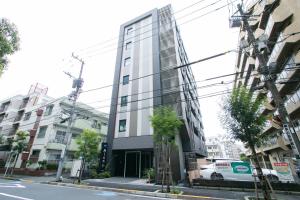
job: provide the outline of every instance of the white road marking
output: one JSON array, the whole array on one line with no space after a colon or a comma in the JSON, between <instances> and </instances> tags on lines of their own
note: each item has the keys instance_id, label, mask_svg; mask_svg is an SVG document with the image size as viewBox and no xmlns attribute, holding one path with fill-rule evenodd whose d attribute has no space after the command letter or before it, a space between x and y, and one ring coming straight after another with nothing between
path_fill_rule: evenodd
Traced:
<instances>
[{"instance_id":1,"label":"white road marking","mask_svg":"<svg viewBox=\"0 0 300 200\"><path fill-rule=\"evenodd\" d=\"M20 184L8 184L4 185L5 184L1 185L0 184L0 188L26 188L26 187Z\"/></svg>"},{"instance_id":2,"label":"white road marking","mask_svg":"<svg viewBox=\"0 0 300 200\"><path fill-rule=\"evenodd\" d=\"M0 193L0 195L1 195L13 198L24 200L35 200L33 199L27 198L18 196L12 195L5 193Z\"/></svg>"}]
</instances>

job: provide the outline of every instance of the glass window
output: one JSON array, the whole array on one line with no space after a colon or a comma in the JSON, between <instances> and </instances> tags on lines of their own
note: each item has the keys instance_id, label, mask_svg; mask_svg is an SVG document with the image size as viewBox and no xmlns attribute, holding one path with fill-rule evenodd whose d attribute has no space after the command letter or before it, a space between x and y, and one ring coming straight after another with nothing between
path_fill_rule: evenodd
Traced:
<instances>
[{"instance_id":1,"label":"glass window","mask_svg":"<svg viewBox=\"0 0 300 200\"><path fill-rule=\"evenodd\" d=\"M127 42L125 46L126 51L127 50L130 50L132 46L132 42Z\"/></svg>"},{"instance_id":2,"label":"glass window","mask_svg":"<svg viewBox=\"0 0 300 200\"><path fill-rule=\"evenodd\" d=\"M54 105L49 105L48 107L47 105L44 116L48 116L51 115Z\"/></svg>"},{"instance_id":3,"label":"glass window","mask_svg":"<svg viewBox=\"0 0 300 200\"><path fill-rule=\"evenodd\" d=\"M63 144L65 139L66 133L65 131L59 131L59 129L56 133L55 140L55 142Z\"/></svg>"},{"instance_id":4,"label":"glass window","mask_svg":"<svg viewBox=\"0 0 300 200\"><path fill-rule=\"evenodd\" d=\"M123 106L127 106L128 98L128 96L122 96L121 99L121 104L122 108Z\"/></svg>"},{"instance_id":5,"label":"glass window","mask_svg":"<svg viewBox=\"0 0 300 200\"><path fill-rule=\"evenodd\" d=\"M29 112L25 113L24 117L24 121L26 121L30 119L31 113L32 112Z\"/></svg>"},{"instance_id":6,"label":"glass window","mask_svg":"<svg viewBox=\"0 0 300 200\"><path fill-rule=\"evenodd\" d=\"M125 132L126 130L126 120L120 120L119 123L119 132Z\"/></svg>"},{"instance_id":7,"label":"glass window","mask_svg":"<svg viewBox=\"0 0 300 200\"><path fill-rule=\"evenodd\" d=\"M124 63L124 67L129 66L131 62L131 58L129 57L127 58L125 58Z\"/></svg>"},{"instance_id":8,"label":"glass window","mask_svg":"<svg viewBox=\"0 0 300 200\"><path fill-rule=\"evenodd\" d=\"M41 150L33 150L31 156L34 157L39 157L40 151Z\"/></svg>"},{"instance_id":9,"label":"glass window","mask_svg":"<svg viewBox=\"0 0 300 200\"><path fill-rule=\"evenodd\" d=\"M127 29L126 34L129 35L133 33L133 29L134 28L130 27L128 28Z\"/></svg>"},{"instance_id":10,"label":"glass window","mask_svg":"<svg viewBox=\"0 0 300 200\"><path fill-rule=\"evenodd\" d=\"M123 76L123 85L125 85L129 83L129 75L125 75L127 76Z\"/></svg>"},{"instance_id":11,"label":"glass window","mask_svg":"<svg viewBox=\"0 0 300 200\"><path fill-rule=\"evenodd\" d=\"M44 138L46 133L47 127L49 126L41 126L39 130L39 132L37 138Z\"/></svg>"}]
</instances>

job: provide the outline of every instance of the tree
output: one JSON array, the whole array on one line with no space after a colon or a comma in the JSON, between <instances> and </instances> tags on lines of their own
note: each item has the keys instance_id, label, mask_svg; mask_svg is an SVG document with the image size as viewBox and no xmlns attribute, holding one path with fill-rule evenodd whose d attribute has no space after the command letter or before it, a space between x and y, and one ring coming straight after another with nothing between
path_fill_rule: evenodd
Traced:
<instances>
[{"instance_id":1,"label":"tree","mask_svg":"<svg viewBox=\"0 0 300 200\"><path fill-rule=\"evenodd\" d=\"M153 139L154 137L155 144L159 146L158 150L159 150L158 154L162 157L162 163L159 164L162 166L162 191L163 193L163 188L165 177L167 180L167 192L170 192L170 183L172 183L172 173L170 161L171 154L171 150L175 145L175 138L178 133L178 129L182 124L175 111L170 107L159 107L154 110L154 114L150 118L151 123L154 130ZM158 175L158 173L155 174ZM166 177L167 174L167 179Z\"/></svg>"},{"instance_id":2,"label":"tree","mask_svg":"<svg viewBox=\"0 0 300 200\"><path fill-rule=\"evenodd\" d=\"M241 153L240 156L240 160L241 160L245 162L249 162L250 160L246 155L245 153Z\"/></svg>"},{"instance_id":3,"label":"tree","mask_svg":"<svg viewBox=\"0 0 300 200\"><path fill-rule=\"evenodd\" d=\"M17 162L20 154L24 151L23 150L27 148L28 144L28 139L29 133L25 131L19 131L16 133L16 137L12 140L12 153L16 155L16 158L15 158L13 167L11 171L11 173L12 175L15 168Z\"/></svg>"},{"instance_id":4,"label":"tree","mask_svg":"<svg viewBox=\"0 0 300 200\"><path fill-rule=\"evenodd\" d=\"M261 114L260 109L263 105L264 100L265 102L265 97L261 95L255 97L251 91L244 87L240 87L233 90L232 94L225 99L223 107L224 111L224 115L221 119L223 125L231 135L234 139L242 141L245 145L251 149L258 177L260 181L263 190L263 194L265 199L271 199L266 178L263 174L256 152L255 147L259 147L267 140L267 136L262 133L264 127L267 119L267 117Z\"/></svg>"},{"instance_id":5,"label":"tree","mask_svg":"<svg viewBox=\"0 0 300 200\"><path fill-rule=\"evenodd\" d=\"M7 55L11 55L12 54L16 51L19 50L19 40L18 32L16 26L8 20L4 18L0 18L0 76L1 76L3 72L7 67L8 62Z\"/></svg>"},{"instance_id":6,"label":"tree","mask_svg":"<svg viewBox=\"0 0 300 200\"><path fill-rule=\"evenodd\" d=\"M78 146L78 150L75 155L78 157L81 157L82 161L82 163L79 176L79 183L81 180L82 174L87 165L89 168L89 166L97 162L98 158L99 150L99 145L101 141L101 139L100 134L94 131L87 129L86 129L76 138L76 142Z\"/></svg>"}]
</instances>

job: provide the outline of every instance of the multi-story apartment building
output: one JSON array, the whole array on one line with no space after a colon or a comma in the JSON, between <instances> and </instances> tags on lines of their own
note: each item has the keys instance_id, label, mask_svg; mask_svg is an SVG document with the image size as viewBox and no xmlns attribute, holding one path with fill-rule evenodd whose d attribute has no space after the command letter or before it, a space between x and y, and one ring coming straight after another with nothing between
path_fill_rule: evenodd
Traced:
<instances>
[{"instance_id":1,"label":"multi-story apartment building","mask_svg":"<svg viewBox=\"0 0 300 200\"><path fill-rule=\"evenodd\" d=\"M155 145L152 138L153 132L149 118L153 114L153 110L158 106L167 105L172 106L184 123L176 139L177 148L172 151L172 168L174 180L179 180L185 178L184 170L187 166L185 160L189 160L186 155L190 155L196 163L196 157L202 157L206 156L205 140L199 102L198 103L196 84L190 66L183 67L179 69L173 69L173 67L189 63L180 34L179 30L173 17L170 5L159 9L154 9L120 26L119 44L116 61L112 98L108 130L108 137L109 160L113 175L126 177L130 176L141 177L145 168L156 167L159 165L158 158L155 154Z\"/></svg>"},{"instance_id":2,"label":"multi-story apartment building","mask_svg":"<svg viewBox=\"0 0 300 200\"><path fill-rule=\"evenodd\" d=\"M17 130L27 131L29 135L28 147L24 151L17 161L16 168L22 168L29 167L33 168L38 167L38 161L47 161L47 163L57 164L60 158L62 150L65 148L66 141L67 119L69 115L67 114L71 107L72 103L65 97L55 99L46 95L47 90L36 87L27 94L29 95L19 95L11 98L4 101L0 102L5 114L0 113L5 116L0 124L1 130L0 134L5 138L14 137ZM102 141L106 140L107 127L108 119L108 115L100 112L91 107L81 103L77 103L76 108L76 117L71 129L72 135L71 142L67 150L67 159L66 166L67 168L71 166L75 151L77 150L75 139L84 129L90 129L95 131L102 136ZM8 150L6 153L2 152L2 159L5 159L10 153Z\"/></svg>"},{"instance_id":3,"label":"multi-story apartment building","mask_svg":"<svg viewBox=\"0 0 300 200\"><path fill-rule=\"evenodd\" d=\"M208 154L208 156L207 158L217 159L215 158L234 159L239 160L240 158L240 154L243 153L242 147L238 144L229 139L226 138L221 135L218 136L214 137L208 137L206 141L206 145Z\"/></svg>"},{"instance_id":4,"label":"multi-story apartment building","mask_svg":"<svg viewBox=\"0 0 300 200\"><path fill-rule=\"evenodd\" d=\"M300 28L300 2L297 0L256 0L249 6L247 12L253 16L249 22L256 39L262 41L259 43L267 46L259 45L261 52L267 61L267 65L273 69L275 73L275 79L277 88L282 98L284 99L286 108L297 132L298 137L300 137L300 80L299 82L300 68L295 65L300 62L300 36L299 32ZM293 167L293 155L288 138L284 132L283 134L282 128L276 107L270 91L267 91L268 102L265 104L265 108L260 112L265 115L273 115L273 118L269 122L263 133L264 134L269 134L273 136L267 144L256 150L261 157L261 161L264 167L272 168L272 163L285 161L290 163ZM253 49L240 51L237 58L236 70L237 74L235 78L235 88L243 85L252 88L258 85L263 85L264 81L263 77L257 74L257 70L259 66L259 62L254 53ZM248 40L248 35L244 28L240 28L239 42ZM257 91L257 95L262 95L265 91Z\"/></svg>"}]
</instances>

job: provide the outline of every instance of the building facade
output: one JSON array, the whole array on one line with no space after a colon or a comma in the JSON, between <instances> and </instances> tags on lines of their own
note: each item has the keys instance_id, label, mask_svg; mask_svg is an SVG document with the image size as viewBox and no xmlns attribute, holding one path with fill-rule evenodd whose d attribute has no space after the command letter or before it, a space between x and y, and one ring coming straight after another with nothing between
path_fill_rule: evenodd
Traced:
<instances>
[{"instance_id":1,"label":"building facade","mask_svg":"<svg viewBox=\"0 0 300 200\"><path fill-rule=\"evenodd\" d=\"M49 164L55 165L58 164L62 150L65 146L66 142L66 133L69 115L67 114L71 107L72 103L66 97L55 99L46 95L46 88L39 88L35 86L29 93L28 95L19 95L0 102L0 104L4 109L2 114L4 117L0 124L1 130L0 134L6 139L15 137L16 132L20 130L29 132L28 146L19 157L15 167L19 168L39 168L38 161L45 161ZM108 115L100 112L91 107L81 103L76 103L76 117L71 129L72 137L70 144L67 150L67 161L65 167L70 168L74 158L74 154L77 150L77 145L74 139L85 129L90 129L100 134L102 138L102 141L106 141L106 137L108 120ZM9 159L10 152L3 150L0 158L7 161L7 165L12 164L14 159Z\"/></svg>"},{"instance_id":2,"label":"building facade","mask_svg":"<svg viewBox=\"0 0 300 200\"><path fill-rule=\"evenodd\" d=\"M173 69L173 67L189 63L180 35L179 30L171 13L171 5L158 9L154 9L120 26L119 41L115 70L113 91L108 130L108 140L109 158L112 174L116 176L131 177L129 176L141 177L145 169L157 166L159 163L155 154L155 147L152 136L153 132L149 118L153 113L154 108L163 105L167 105L172 106L184 123L179 133L176 138L177 149L172 153L172 168L175 180L179 180L184 178L184 174L186 154L192 154L192 157L201 157L206 156L205 141L202 120L195 81L190 67L189 66L178 69Z\"/></svg>"},{"instance_id":3,"label":"building facade","mask_svg":"<svg viewBox=\"0 0 300 200\"><path fill-rule=\"evenodd\" d=\"M267 65L273 69L277 88L280 94L283 99L290 118L293 122L298 137L300 137L300 84L299 80L300 74L300 68L296 64L300 62L300 36L299 32L300 28L300 2L297 0L262 0L258 1L256 0L249 6L247 12L250 14L259 17L253 17L249 22L257 41L260 41L259 46L261 52L267 61ZM282 125L280 121L279 115L270 91L261 90L256 92L257 96L267 94L267 102L261 112L265 115L271 115L270 119L263 133L272 136L270 140L260 148L256 149L263 167L272 168L274 162L289 162L292 167L295 163L293 159L293 155L287 135L282 130ZM237 58L236 70L237 74L235 78L235 87L244 86L251 88L263 85L264 81L263 77L257 73L259 62L254 54L253 47L246 50L240 51ZM240 27L240 33L239 38L240 44L248 40L248 35L244 29Z\"/></svg>"},{"instance_id":4,"label":"building facade","mask_svg":"<svg viewBox=\"0 0 300 200\"><path fill-rule=\"evenodd\" d=\"M211 159L215 159L220 158L229 159L240 160L240 154L243 153L243 148L238 144L233 141L230 140L221 135L220 136L214 137L207 137L206 142L206 146L208 154L207 158Z\"/></svg>"}]
</instances>

